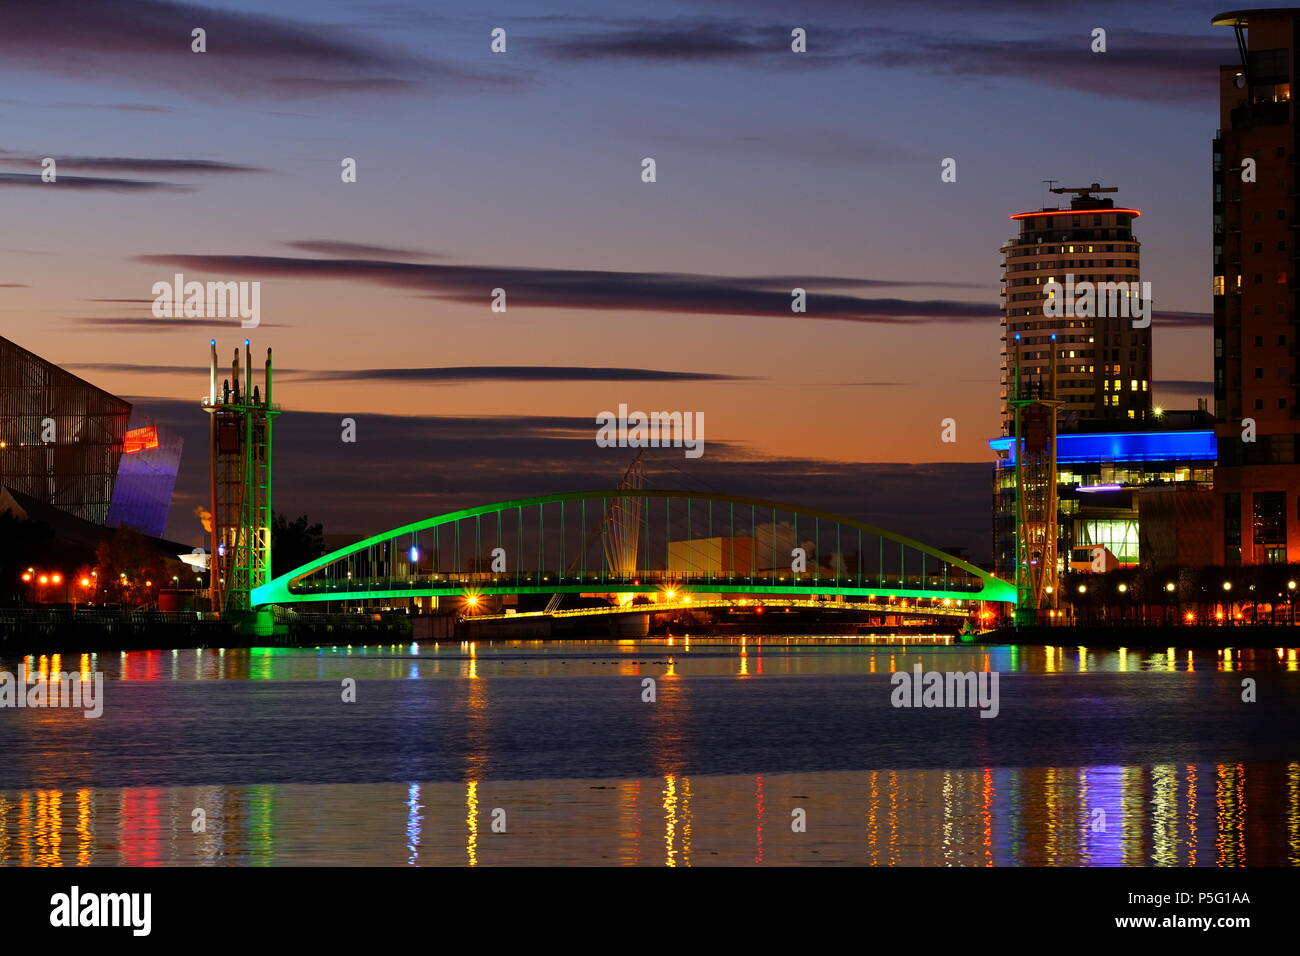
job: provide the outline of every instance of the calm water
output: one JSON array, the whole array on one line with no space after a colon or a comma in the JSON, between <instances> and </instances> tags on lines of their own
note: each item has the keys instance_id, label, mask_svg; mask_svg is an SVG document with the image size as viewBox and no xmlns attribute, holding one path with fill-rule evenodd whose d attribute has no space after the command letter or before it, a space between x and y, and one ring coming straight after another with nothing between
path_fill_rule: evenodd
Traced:
<instances>
[{"instance_id":1,"label":"calm water","mask_svg":"<svg viewBox=\"0 0 1300 956\"><path fill-rule=\"evenodd\" d=\"M160 651L25 659L31 671L102 671L106 677L104 717L93 721L67 709L0 709L0 863L11 865L294 864L744 864L963 865L1062 864L1207 866L1300 865L1300 655L1296 648L1239 651L862 645L858 640L766 637L584 644L533 642L288 650ZM920 663L928 671L998 671L1001 713L983 720L973 708L892 708L890 675ZM1242 703L1242 678L1256 680L1257 703ZM642 701L644 677L655 678L657 701ZM356 681L356 703L341 700L347 678ZM191 830L196 808L207 816L204 833ZM17 672L20 659L0 659L0 669Z\"/></svg>"}]
</instances>

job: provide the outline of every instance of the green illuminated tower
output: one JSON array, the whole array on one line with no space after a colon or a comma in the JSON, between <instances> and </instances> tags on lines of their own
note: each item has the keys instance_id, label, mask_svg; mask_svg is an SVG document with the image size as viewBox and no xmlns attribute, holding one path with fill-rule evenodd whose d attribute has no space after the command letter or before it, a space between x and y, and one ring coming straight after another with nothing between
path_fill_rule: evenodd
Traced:
<instances>
[{"instance_id":1,"label":"green illuminated tower","mask_svg":"<svg viewBox=\"0 0 1300 956\"><path fill-rule=\"evenodd\" d=\"M280 410L272 404L272 354L268 347L265 368L264 391L254 385L249 340L245 339L242 369L239 350L235 349L230 376L217 388L217 344L211 339L210 389L202 407L210 415L211 519L210 592L213 611L244 626L255 626L249 593L271 579L272 421Z\"/></svg>"}]
</instances>

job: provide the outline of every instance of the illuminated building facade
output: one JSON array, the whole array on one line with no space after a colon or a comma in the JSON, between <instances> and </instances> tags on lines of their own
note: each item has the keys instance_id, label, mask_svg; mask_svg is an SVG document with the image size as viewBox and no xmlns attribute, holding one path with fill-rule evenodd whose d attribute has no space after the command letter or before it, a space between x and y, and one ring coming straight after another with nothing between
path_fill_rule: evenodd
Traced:
<instances>
[{"instance_id":1,"label":"illuminated building facade","mask_svg":"<svg viewBox=\"0 0 1300 956\"><path fill-rule=\"evenodd\" d=\"M1300 562L1300 471L1296 447L1300 424L1300 326L1297 319L1297 260L1300 201L1295 170L1300 154L1291 96L1300 14L1294 7L1224 13L1211 22L1235 28L1239 62L1220 68L1220 129L1213 145L1214 321L1214 392L1218 463L1215 473L1216 531L1213 538L1216 565Z\"/></svg>"},{"instance_id":2,"label":"illuminated building facade","mask_svg":"<svg viewBox=\"0 0 1300 956\"><path fill-rule=\"evenodd\" d=\"M166 529L184 441L180 435L133 412L125 437L107 522L111 528L124 524L152 537L163 537Z\"/></svg>"},{"instance_id":3,"label":"illuminated building facade","mask_svg":"<svg viewBox=\"0 0 1300 956\"><path fill-rule=\"evenodd\" d=\"M1164 554L1145 554L1154 533L1162 540L1172 533L1144 527L1141 518L1157 514L1142 502L1148 491L1207 492L1212 486L1216 447L1213 431L1207 427L1174 431L1068 433L1058 435L1057 476L1060 513L1058 550L1062 570L1091 571L1095 547L1106 548L1108 569L1115 566L1132 566L1149 559L1161 560ZM1016 515L1014 441L1004 436L988 443L999 456L994 471L994 545L995 573L1004 578L1014 573ZM1204 557L1191 563L1207 563Z\"/></svg>"},{"instance_id":4,"label":"illuminated building facade","mask_svg":"<svg viewBox=\"0 0 1300 956\"><path fill-rule=\"evenodd\" d=\"M1150 427L1151 410L1151 327L1135 328L1132 312L1138 301L1126 294L1140 275L1139 244L1133 236L1132 224L1139 210L1116 207L1113 200L1092 195L1116 190L1095 184L1083 189L1053 189L1058 193L1076 193L1068 208L1048 208L1011 215L1020 232L1004 245L1001 387L1003 407L1002 434L1011 434L1012 416L1009 407L1015 336L1020 335L1022 387L1032 390L1046 381L1053 335L1057 352L1057 399L1061 400L1059 427L1063 432L1098 422L1124 427ZM1107 315L1048 314L1046 286L1053 281L1064 285L1071 275L1074 283L1124 284L1086 310L1062 303L1062 312L1102 311Z\"/></svg>"}]
</instances>

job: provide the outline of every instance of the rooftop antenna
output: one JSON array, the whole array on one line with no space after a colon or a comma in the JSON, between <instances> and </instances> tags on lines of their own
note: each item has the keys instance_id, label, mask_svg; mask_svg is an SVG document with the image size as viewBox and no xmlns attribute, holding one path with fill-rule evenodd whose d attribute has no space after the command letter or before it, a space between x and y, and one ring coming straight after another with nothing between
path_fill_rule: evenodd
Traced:
<instances>
[{"instance_id":1,"label":"rooftop antenna","mask_svg":"<svg viewBox=\"0 0 1300 956\"><path fill-rule=\"evenodd\" d=\"M1050 191L1055 194L1062 194L1071 193L1075 194L1081 198L1091 198L1091 194L1096 193L1111 193L1118 192L1118 187L1103 187L1098 183L1093 182L1089 187L1074 188L1062 187L1051 188Z\"/></svg>"},{"instance_id":2,"label":"rooftop antenna","mask_svg":"<svg viewBox=\"0 0 1300 956\"><path fill-rule=\"evenodd\" d=\"M1050 192L1052 186L1053 186L1059 181L1052 179L1041 180L1041 182L1047 185ZM1046 208L1046 203L1044 203L1044 207Z\"/></svg>"}]
</instances>

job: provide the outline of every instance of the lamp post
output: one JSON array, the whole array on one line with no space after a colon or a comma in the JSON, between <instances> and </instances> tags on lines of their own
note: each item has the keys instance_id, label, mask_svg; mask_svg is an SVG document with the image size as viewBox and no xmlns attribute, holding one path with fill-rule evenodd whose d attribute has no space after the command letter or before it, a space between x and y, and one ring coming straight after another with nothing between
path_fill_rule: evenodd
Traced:
<instances>
[{"instance_id":1,"label":"lamp post","mask_svg":"<svg viewBox=\"0 0 1300 956\"><path fill-rule=\"evenodd\" d=\"M1295 617L1294 600L1297 583L1295 580L1289 580L1287 585L1289 593L1288 598L1290 625L1295 626Z\"/></svg>"}]
</instances>

